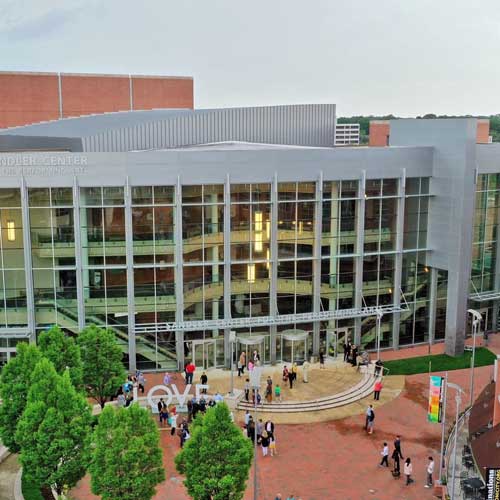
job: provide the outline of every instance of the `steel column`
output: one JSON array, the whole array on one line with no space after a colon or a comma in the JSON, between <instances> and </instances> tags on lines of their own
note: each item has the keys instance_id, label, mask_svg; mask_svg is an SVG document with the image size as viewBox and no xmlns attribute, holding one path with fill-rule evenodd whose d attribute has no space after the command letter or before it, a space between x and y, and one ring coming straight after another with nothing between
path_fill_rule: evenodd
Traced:
<instances>
[{"instance_id":1,"label":"steel column","mask_svg":"<svg viewBox=\"0 0 500 500\"><path fill-rule=\"evenodd\" d=\"M320 172L316 184L315 197L314 232L313 261L313 312L318 313L321 311L321 248L322 226L322 207L323 185L323 172ZM313 324L313 355L318 357L320 348L320 322L316 320ZM306 352L306 359L308 353Z\"/></svg>"},{"instance_id":2,"label":"steel column","mask_svg":"<svg viewBox=\"0 0 500 500\"><path fill-rule=\"evenodd\" d=\"M278 182L277 174L275 171L271 187L271 197L270 238L270 255L269 272L270 286L269 297L270 317L276 317L279 313L277 306L277 294L278 258ZM277 360L276 357L277 329L276 325L269 326L270 336L270 351L271 363L275 364Z\"/></svg>"},{"instance_id":3,"label":"steel column","mask_svg":"<svg viewBox=\"0 0 500 500\"><path fill-rule=\"evenodd\" d=\"M27 322L30 335L30 342L35 343L36 341L36 328L35 315L34 292L32 268L31 242L30 225L29 208L28 191L24 177L21 177L21 200L22 218L23 246L24 262L26 289Z\"/></svg>"},{"instance_id":4,"label":"steel column","mask_svg":"<svg viewBox=\"0 0 500 500\"><path fill-rule=\"evenodd\" d=\"M129 362L129 370L133 373L136 369L136 344L135 321L135 306L134 283L133 254L133 234L132 211L131 207L132 203L131 187L129 183L129 178L127 177L125 188L125 232L126 254L127 295L128 315L128 340Z\"/></svg>"},{"instance_id":5,"label":"steel column","mask_svg":"<svg viewBox=\"0 0 500 500\"><path fill-rule=\"evenodd\" d=\"M77 178L75 175L73 186L74 233L75 241L75 252L76 274L77 300L78 322L78 327L80 331L85 327L85 312L84 293L83 270L83 261L82 256L83 248L81 234L80 207L80 191Z\"/></svg>"},{"instance_id":6,"label":"steel column","mask_svg":"<svg viewBox=\"0 0 500 500\"><path fill-rule=\"evenodd\" d=\"M175 288L176 310L176 322L181 322L185 319L183 313L184 307L183 272L183 242L182 219L182 188L180 176L178 176L175 192L175 211L174 218L175 222L174 233L175 255ZM175 334L176 342L176 350L178 369L182 370L184 367L184 332L181 330L176 330Z\"/></svg>"},{"instance_id":7,"label":"steel column","mask_svg":"<svg viewBox=\"0 0 500 500\"><path fill-rule=\"evenodd\" d=\"M363 307L363 300L362 296L363 292L363 269L364 247L364 229L365 207L365 197L366 171L363 171L359 180L358 195L358 205L356 225L356 249L355 251L357 255L355 269L355 298L354 309L360 309ZM361 318L356 318L355 322L354 343L355 345L359 346L361 341Z\"/></svg>"}]
</instances>

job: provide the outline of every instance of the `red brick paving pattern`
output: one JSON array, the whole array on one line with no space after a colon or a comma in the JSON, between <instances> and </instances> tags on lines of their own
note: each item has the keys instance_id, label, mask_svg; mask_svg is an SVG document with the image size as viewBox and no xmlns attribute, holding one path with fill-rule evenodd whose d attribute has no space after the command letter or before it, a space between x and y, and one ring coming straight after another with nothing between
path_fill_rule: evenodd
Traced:
<instances>
[{"instance_id":1,"label":"red brick paving pattern","mask_svg":"<svg viewBox=\"0 0 500 500\"><path fill-rule=\"evenodd\" d=\"M424 488L427 455L432 455L437 459L439 451L441 426L428 423L426 418L428 390L428 377L426 373L407 377L405 390L399 397L377 410L373 435L367 436L362 429L364 417L358 416L332 422L303 425L281 425L276 428L278 456L263 458L259 448L258 465L258 500L274 500L276 493L280 492L285 500L291 493L304 500L430 500L434 498L431 491ZM402 450L405 457L410 456L413 464L415 483L406 487L403 479L395 480L387 469L378 467L382 442L389 441L392 453L392 442L396 434L402 435ZM173 458L178 449L178 437L173 437L166 431L161 432L161 441L165 452L164 459L167 479L159 488L154 500L189 500L173 464ZM475 390L476 396L490 380L492 375L492 367L476 368ZM89 493L89 482L87 476L72 493L74 500L88 500L97 498ZM469 386L469 370L449 371L449 380L459 384L465 389ZM250 474L245 500L253 499L253 469ZM500 335L493 339L493 350L500 353ZM427 354L416 349L396 352L405 352L407 356ZM448 416L453 414L454 398L450 398Z\"/></svg>"}]
</instances>

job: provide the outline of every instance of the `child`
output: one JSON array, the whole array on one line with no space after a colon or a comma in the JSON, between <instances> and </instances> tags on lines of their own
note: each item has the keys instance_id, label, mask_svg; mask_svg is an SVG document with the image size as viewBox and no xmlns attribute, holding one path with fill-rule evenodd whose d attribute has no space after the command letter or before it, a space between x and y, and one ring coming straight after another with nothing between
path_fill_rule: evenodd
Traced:
<instances>
[{"instance_id":1,"label":"child","mask_svg":"<svg viewBox=\"0 0 500 500\"><path fill-rule=\"evenodd\" d=\"M273 436L270 436L269 450L270 452L271 457L272 457L276 454L277 456L276 443L276 442Z\"/></svg>"},{"instance_id":2,"label":"child","mask_svg":"<svg viewBox=\"0 0 500 500\"><path fill-rule=\"evenodd\" d=\"M281 392L281 388L279 384L278 383L275 387L275 397L277 401L282 402Z\"/></svg>"},{"instance_id":3,"label":"child","mask_svg":"<svg viewBox=\"0 0 500 500\"><path fill-rule=\"evenodd\" d=\"M245 398L246 402L249 402L249 395L250 387L249 380L247 377L245 383L244 388Z\"/></svg>"}]
</instances>

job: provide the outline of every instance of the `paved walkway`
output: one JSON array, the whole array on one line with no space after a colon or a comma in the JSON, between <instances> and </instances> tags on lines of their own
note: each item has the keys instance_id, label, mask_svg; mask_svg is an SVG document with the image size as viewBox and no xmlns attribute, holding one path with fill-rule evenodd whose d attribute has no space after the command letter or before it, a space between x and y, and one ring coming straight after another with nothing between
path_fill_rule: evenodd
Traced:
<instances>
[{"instance_id":1,"label":"paved walkway","mask_svg":"<svg viewBox=\"0 0 500 500\"><path fill-rule=\"evenodd\" d=\"M20 466L17 459L17 455L11 455L0 465L0 500L12 500L14 497L14 486L17 474L19 470Z\"/></svg>"},{"instance_id":2,"label":"paved walkway","mask_svg":"<svg viewBox=\"0 0 500 500\"><path fill-rule=\"evenodd\" d=\"M356 415L335 421L292 425L276 425L278 456L272 458L258 455L258 468L259 500L274 500L274 495L279 492L285 498L292 493L303 500L433 500L432 491L424 488L426 459L430 455L438 458L440 444L441 426L427 422L428 374L420 374L407 377L404 388L398 397L376 408L375 431L370 437L363 431L364 415ZM395 480L388 470L378 467L382 445L385 440L391 444L396 434L402 435L402 449L405 457L411 457L414 467L415 484L405 487L403 479ZM188 500L181 479L175 470L173 458L178 451L178 438L170 436L168 432L162 430L161 435L167 479L159 488L154 500ZM492 377L493 367L476 368L475 396L477 396ZM87 476L73 492L72 498L76 500L93 500L97 498L89 493L89 480ZM466 391L469 386L469 370L449 371L449 381L460 384ZM405 357L427 354L420 347L395 352L404 353ZM490 348L500 354L500 335L491 337ZM251 469L245 500L253 499L253 486ZM453 398L450 398L448 415L450 419L447 425L451 425Z\"/></svg>"}]
</instances>

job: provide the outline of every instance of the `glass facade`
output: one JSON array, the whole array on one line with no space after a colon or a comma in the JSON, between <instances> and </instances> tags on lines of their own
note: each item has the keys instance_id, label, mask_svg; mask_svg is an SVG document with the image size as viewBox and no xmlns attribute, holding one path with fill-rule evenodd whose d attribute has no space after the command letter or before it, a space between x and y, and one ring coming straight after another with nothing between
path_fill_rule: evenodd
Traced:
<instances>
[{"instance_id":1,"label":"glass facade","mask_svg":"<svg viewBox=\"0 0 500 500\"><path fill-rule=\"evenodd\" d=\"M24 197L21 188L0 189L0 330L5 338L12 328L41 330L56 323L75 336L83 325L95 324L114 329L126 357L135 354L130 363L144 370L174 369L187 357L206 368L228 365L228 329L204 326L204 322L233 318L246 320L247 326L236 328L237 352L258 350L265 362L302 360L321 349L332 355L347 335L367 349L377 348L376 316L345 315L342 319L294 321L294 315L349 311L373 307L403 306L397 316L390 312L382 316L380 342L381 348L421 343L445 337L447 273L428 267L427 229L430 198L428 177L404 179L330 180L322 181L213 184L154 185L28 188ZM472 280L477 291L494 290L500 175L479 176L474 229ZM182 321L199 322L199 328L177 333L164 325ZM274 326L265 318L290 315L287 323ZM34 306L32 327L27 302L31 282ZM25 238L29 238L29 253L25 248ZM27 254L31 260L31 269L25 261Z\"/></svg>"}]
</instances>

